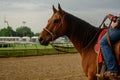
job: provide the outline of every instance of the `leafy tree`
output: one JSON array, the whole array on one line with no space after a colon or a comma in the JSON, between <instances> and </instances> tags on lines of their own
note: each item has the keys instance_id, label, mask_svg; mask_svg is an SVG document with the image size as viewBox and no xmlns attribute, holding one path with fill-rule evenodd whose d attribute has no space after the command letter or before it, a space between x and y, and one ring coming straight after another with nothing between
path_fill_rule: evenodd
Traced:
<instances>
[{"instance_id":1,"label":"leafy tree","mask_svg":"<svg viewBox=\"0 0 120 80\"><path fill-rule=\"evenodd\" d=\"M12 27L8 26L7 28L4 28L0 30L0 36L16 36L16 34L14 30L13 31Z\"/></svg>"},{"instance_id":2,"label":"leafy tree","mask_svg":"<svg viewBox=\"0 0 120 80\"><path fill-rule=\"evenodd\" d=\"M24 37L22 36L27 36L31 37L35 34L31 31L31 29L26 26L21 26L22 27L18 27L16 30L16 31L17 36Z\"/></svg>"},{"instance_id":3,"label":"leafy tree","mask_svg":"<svg viewBox=\"0 0 120 80\"><path fill-rule=\"evenodd\" d=\"M39 36L41 34L39 33L35 33L34 36Z\"/></svg>"}]
</instances>

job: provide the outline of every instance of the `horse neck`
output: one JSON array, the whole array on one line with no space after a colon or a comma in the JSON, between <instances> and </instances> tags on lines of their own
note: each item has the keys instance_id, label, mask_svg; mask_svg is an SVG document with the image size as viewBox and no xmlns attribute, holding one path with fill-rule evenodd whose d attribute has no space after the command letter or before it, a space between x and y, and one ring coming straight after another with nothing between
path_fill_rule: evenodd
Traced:
<instances>
[{"instance_id":1,"label":"horse neck","mask_svg":"<svg viewBox=\"0 0 120 80\"><path fill-rule=\"evenodd\" d=\"M93 38L96 33L97 33L98 29L99 28L97 28L82 20L76 17L72 16L68 19L71 20L68 25L69 28L67 32L67 35L74 45L79 52L81 52L89 43ZM97 39L98 35L97 34L94 40L93 40L91 44L88 48L93 47L93 46L95 43Z\"/></svg>"}]
</instances>

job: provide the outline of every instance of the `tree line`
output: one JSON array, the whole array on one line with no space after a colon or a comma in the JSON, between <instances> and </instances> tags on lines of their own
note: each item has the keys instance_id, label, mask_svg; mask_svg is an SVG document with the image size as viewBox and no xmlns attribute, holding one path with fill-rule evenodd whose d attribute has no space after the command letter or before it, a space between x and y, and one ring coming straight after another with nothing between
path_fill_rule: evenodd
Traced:
<instances>
[{"instance_id":1,"label":"tree line","mask_svg":"<svg viewBox=\"0 0 120 80\"><path fill-rule=\"evenodd\" d=\"M17 30L13 30L11 26L8 26L5 28L0 29L0 36L13 36L13 37L17 36L21 37L26 36L30 37L34 36L38 36L40 34L38 33L34 33L29 27L25 26L21 26L17 28L15 29Z\"/></svg>"},{"instance_id":2,"label":"tree line","mask_svg":"<svg viewBox=\"0 0 120 80\"><path fill-rule=\"evenodd\" d=\"M5 37L20 37L29 36L27 37L38 36L40 34L38 33L34 33L29 27L25 26L21 26L17 28L15 29L17 30L13 30L11 26L7 26L7 27L0 29L0 37L4 36ZM65 36L63 36L65 41L68 42L70 40Z\"/></svg>"}]
</instances>

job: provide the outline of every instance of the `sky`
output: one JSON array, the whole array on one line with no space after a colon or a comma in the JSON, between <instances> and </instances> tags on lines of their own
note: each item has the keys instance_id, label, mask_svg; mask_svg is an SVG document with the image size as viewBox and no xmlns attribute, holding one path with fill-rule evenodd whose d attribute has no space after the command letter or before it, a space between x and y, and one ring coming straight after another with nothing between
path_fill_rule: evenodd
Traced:
<instances>
[{"instance_id":1,"label":"sky","mask_svg":"<svg viewBox=\"0 0 120 80\"><path fill-rule=\"evenodd\" d=\"M57 8L58 8L58 4L59 2L62 8L62 9L69 13L73 14L73 15L78 17L90 23L91 24L96 26L96 27L100 25L102 21L105 16L106 15L112 13L110 14L119 15L120 13L120 0L0 0L0 29L8 26L7 25L5 22L6 21L8 21L9 25L15 30L17 28L24 25L30 27L33 32L37 33L41 32L44 27L46 27L48 19L52 16L53 12L52 9L52 5L53 5ZM22 23L25 22L27 23Z\"/></svg>"}]
</instances>

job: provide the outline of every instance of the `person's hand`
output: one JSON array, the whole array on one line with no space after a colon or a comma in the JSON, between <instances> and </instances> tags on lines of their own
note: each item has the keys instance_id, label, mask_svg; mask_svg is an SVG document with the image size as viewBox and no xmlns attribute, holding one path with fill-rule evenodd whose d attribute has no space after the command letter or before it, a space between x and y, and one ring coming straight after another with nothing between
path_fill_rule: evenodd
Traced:
<instances>
[{"instance_id":1,"label":"person's hand","mask_svg":"<svg viewBox=\"0 0 120 80\"><path fill-rule=\"evenodd\" d=\"M119 23L116 21L117 22L113 22L111 26L112 26L113 29L117 29L119 27Z\"/></svg>"},{"instance_id":2,"label":"person's hand","mask_svg":"<svg viewBox=\"0 0 120 80\"><path fill-rule=\"evenodd\" d=\"M115 22L116 21L116 17L114 15L110 14L107 15L107 16L111 21Z\"/></svg>"}]
</instances>

